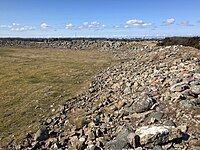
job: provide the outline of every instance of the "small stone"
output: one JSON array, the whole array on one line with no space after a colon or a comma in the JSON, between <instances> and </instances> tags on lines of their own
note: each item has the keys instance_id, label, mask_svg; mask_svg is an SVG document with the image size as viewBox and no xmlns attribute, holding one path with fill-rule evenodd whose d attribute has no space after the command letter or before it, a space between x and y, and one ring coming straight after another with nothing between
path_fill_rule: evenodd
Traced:
<instances>
[{"instance_id":1,"label":"small stone","mask_svg":"<svg viewBox=\"0 0 200 150\"><path fill-rule=\"evenodd\" d=\"M85 137L81 137L79 140L79 141L84 142L86 141L86 138Z\"/></svg>"},{"instance_id":2,"label":"small stone","mask_svg":"<svg viewBox=\"0 0 200 150\"><path fill-rule=\"evenodd\" d=\"M118 112L120 113L120 117L128 116L129 115L129 111L125 109L122 109Z\"/></svg>"},{"instance_id":3,"label":"small stone","mask_svg":"<svg viewBox=\"0 0 200 150\"><path fill-rule=\"evenodd\" d=\"M95 127L95 123L93 121L89 123L88 126L90 128L91 128Z\"/></svg>"},{"instance_id":4,"label":"small stone","mask_svg":"<svg viewBox=\"0 0 200 150\"><path fill-rule=\"evenodd\" d=\"M95 136L94 131L90 130L84 134L88 136L88 140L94 140L95 138Z\"/></svg>"},{"instance_id":5,"label":"small stone","mask_svg":"<svg viewBox=\"0 0 200 150\"><path fill-rule=\"evenodd\" d=\"M130 87L126 87L124 90L124 94L127 95L125 94L130 94L131 92L131 88Z\"/></svg>"},{"instance_id":6,"label":"small stone","mask_svg":"<svg viewBox=\"0 0 200 150\"><path fill-rule=\"evenodd\" d=\"M110 115L105 115L105 123L108 123L112 121L112 117L111 119Z\"/></svg>"},{"instance_id":7,"label":"small stone","mask_svg":"<svg viewBox=\"0 0 200 150\"><path fill-rule=\"evenodd\" d=\"M117 110L117 107L114 105L110 105L112 106L108 107L108 110L113 112Z\"/></svg>"},{"instance_id":8,"label":"small stone","mask_svg":"<svg viewBox=\"0 0 200 150\"><path fill-rule=\"evenodd\" d=\"M57 139L55 138L49 138L46 142L45 147L49 148L52 147L53 147L53 143L57 143Z\"/></svg>"},{"instance_id":9,"label":"small stone","mask_svg":"<svg viewBox=\"0 0 200 150\"><path fill-rule=\"evenodd\" d=\"M115 105L119 111L119 109L120 109L124 106L125 102L124 100L122 100L118 101Z\"/></svg>"},{"instance_id":10,"label":"small stone","mask_svg":"<svg viewBox=\"0 0 200 150\"><path fill-rule=\"evenodd\" d=\"M192 86L191 89L192 92L196 94L200 95L200 85L195 85L197 86Z\"/></svg>"},{"instance_id":11,"label":"small stone","mask_svg":"<svg viewBox=\"0 0 200 150\"><path fill-rule=\"evenodd\" d=\"M104 143L104 138L102 136L101 138L97 138L96 141L96 145L99 147L103 148L103 146L105 142Z\"/></svg>"},{"instance_id":12,"label":"small stone","mask_svg":"<svg viewBox=\"0 0 200 150\"><path fill-rule=\"evenodd\" d=\"M180 101L181 104L187 106L196 106L200 105L200 99L192 99L188 100L184 100Z\"/></svg>"},{"instance_id":13,"label":"small stone","mask_svg":"<svg viewBox=\"0 0 200 150\"><path fill-rule=\"evenodd\" d=\"M101 120L101 118L99 114L97 115L96 116L95 121L95 125L98 126Z\"/></svg>"},{"instance_id":14,"label":"small stone","mask_svg":"<svg viewBox=\"0 0 200 150\"><path fill-rule=\"evenodd\" d=\"M199 106L200 104L200 98L196 99L192 99L191 102L194 106Z\"/></svg>"},{"instance_id":15,"label":"small stone","mask_svg":"<svg viewBox=\"0 0 200 150\"><path fill-rule=\"evenodd\" d=\"M180 82L182 83L173 84L175 85L171 86L170 91L175 92L181 92L187 89L189 89L189 88L188 84L184 83Z\"/></svg>"},{"instance_id":16,"label":"small stone","mask_svg":"<svg viewBox=\"0 0 200 150\"><path fill-rule=\"evenodd\" d=\"M86 120L85 116L79 116L81 117L72 118L70 119L70 123L75 126L76 126L77 129L80 129L87 123Z\"/></svg>"},{"instance_id":17,"label":"small stone","mask_svg":"<svg viewBox=\"0 0 200 150\"><path fill-rule=\"evenodd\" d=\"M131 133L129 133L129 135L127 137L128 140L130 145L134 148L141 146L140 145L140 141L138 140L140 140L138 135L137 135L133 132Z\"/></svg>"},{"instance_id":18,"label":"small stone","mask_svg":"<svg viewBox=\"0 0 200 150\"><path fill-rule=\"evenodd\" d=\"M159 104L156 108L157 113L158 112L162 111L167 107L163 104Z\"/></svg>"},{"instance_id":19,"label":"small stone","mask_svg":"<svg viewBox=\"0 0 200 150\"><path fill-rule=\"evenodd\" d=\"M95 146L94 145L92 141L90 141L92 140L88 141L87 145L88 143L88 148L91 149Z\"/></svg>"},{"instance_id":20,"label":"small stone","mask_svg":"<svg viewBox=\"0 0 200 150\"><path fill-rule=\"evenodd\" d=\"M195 77L193 78L200 79L200 73L195 73L193 76Z\"/></svg>"},{"instance_id":21,"label":"small stone","mask_svg":"<svg viewBox=\"0 0 200 150\"><path fill-rule=\"evenodd\" d=\"M22 148L22 146L21 145L17 145L15 148L17 149L15 150L21 150Z\"/></svg>"},{"instance_id":22,"label":"small stone","mask_svg":"<svg viewBox=\"0 0 200 150\"><path fill-rule=\"evenodd\" d=\"M93 87L89 89L89 92L92 93L96 91L95 88L93 88Z\"/></svg>"},{"instance_id":23,"label":"small stone","mask_svg":"<svg viewBox=\"0 0 200 150\"><path fill-rule=\"evenodd\" d=\"M58 149L58 147L56 143L53 144L53 149L56 150Z\"/></svg>"},{"instance_id":24,"label":"small stone","mask_svg":"<svg viewBox=\"0 0 200 150\"><path fill-rule=\"evenodd\" d=\"M86 148L86 143L85 145L86 139L85 137L81 137L79 140L78 144L77 145L77 149L80 149L81 150Z\"/></svg>"},{"instance_id":25,"label":"small stone","mask_svg":"<svg viewBox=\"0 0 200 150\"><path fill-rule=\"evenodd\" d=\"M192 80L190 83L190 86L193 86L200 85L200 81L196 80Z\"/></svg>"},{"instance_id":26,"label":"small stone","mask_svg":"<svg viewBox=\"0 0 200 150\"><path fill-rule=\"evenodd\" d=\"M163 149L160 145L156 145L152 150L163 150Z\"/></svg>"},{"instance_id":27,"label":"small stone","mask_svg":"<svg viewBox=\"0 0 200 150\"><path fill-rule=\"evenodd\" d=\"M137 147L139 148L135 148L134 150L143 150L142 147Z\"/></svg>"},{"instance_id":28,"label":"small stone","mask_svg":"<svg viewBox=\"0 0 200 150\"><path fill-rule=\"evenodd\" d=\"M181 125L183 126L178 126L177 129L178 129L182 132L184 133L187 132L188 128L186 125Z\"/></svg>"},{"instance_id":29,"label":"small stone","mask_svg":"<svg viewBox=\"0 0 200 150\"><path fill-rule=\"evenodd\" d=\"M46 121L47 124L50 124L52 121L51 117L50 119L49 117Z\"/></svg>"},{"instance_id":30,"label":"small stone","mask_svg":"<svg viewBox=\"0 0 200 150\"><path fill-rule=\"evenodd\" d=\"M72 149L76 149L79 143L78 138L77 136L72 136L71 138L70 136L70 140L72 147Z\"/></svg>"},{"instance_id":31,"label":"small stone","mask_svg":"<svg viewBox=\"0 0 200 150\"><path fill-rule=\"evenodd\" d=\"M149 116L152 118L154 118L158 121L160 121L162 118L164 114L163 112L154 112Z\"/></svg>"},{"instance_id":32,"label":"small stone","mask_svg":"<svg viewBox=\"0 0 200 150\"><path fill-rule=\"evenodd\" d=\"M167 126L172 126L176 127L176 125L172 120L168 120L164 122L164 125Z\"/></svg>"}]
</instances>

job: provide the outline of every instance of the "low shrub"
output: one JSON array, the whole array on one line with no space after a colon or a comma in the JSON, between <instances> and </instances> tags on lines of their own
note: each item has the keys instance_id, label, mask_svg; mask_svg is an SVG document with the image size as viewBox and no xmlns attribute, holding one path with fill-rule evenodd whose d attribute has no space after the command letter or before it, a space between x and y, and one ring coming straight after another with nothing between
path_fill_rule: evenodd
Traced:
<instances>
[{"instance_id":1,"label":"low shrub","mask_svg":"<svg viewBox=\"0 0 200 150\"><path fill-rule=\"evenodd\" d=\"M190 46L195 48L200 49L200 37L172 37L170 38L166 38L160 41L160 43L159 41L157 45L160 46L164 46L177 45Z\"/></svg>"}]
</instances>

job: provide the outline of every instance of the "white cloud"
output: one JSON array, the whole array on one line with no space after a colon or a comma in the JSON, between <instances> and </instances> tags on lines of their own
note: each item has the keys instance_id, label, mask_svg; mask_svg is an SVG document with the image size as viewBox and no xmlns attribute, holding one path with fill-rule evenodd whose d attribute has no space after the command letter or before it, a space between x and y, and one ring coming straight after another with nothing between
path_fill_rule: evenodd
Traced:
<instances>
[{"instance_id":1,"label":"white cloud","mask_svg":"<svg viewBox=\"0 0 200 150\"><path fill-rule=\"evenodd\" d=\"M124 28L130 28L130 26L129 25L125 25Z\"/></svg>"},{"instance_id":2,"label":"white cloud","mask_svg":"<svg viewBox=\"0 0 200 150\"><path fill-rule=\"evenodd\" d=\"M134 23L136 24L132 24L132 26L141 26L143 24Z\"/></svg>"},{"instance_id":3,"label":"white cloud","mask_svg":"<svg viewBox=\"0 0 200 150\"><path fill-rule=\"evenodd\" d=\"M106 25L99 23L101 22L94 21L92 22L83 22L82 25L81 25L77 28L81 29L83 28L96 29L103 29L107 26Z\"/></svg>"},{"instance_id":4,"label":"white cloud","mask_svg":"<svg viewBox=\"0 0 200 150\"><path fill-rule=\"evenodd\" d=\"M114 25L116 26L113 26L113 28L120 28L122 27L118 25Z\"/></svg>"},{"instance_id":5,"label":"white cloud","mask_svg":"<svg viewBox=\"0 0 200 150\"><path fill-rule=\"evenodd\" d=\"M12 23L12 26L20 26L20 24L14 23Z\"/></svg>"},{"instance_id":6,"label":"white cloud","mask_svg":"<svg viewBox=\"0 0 200 150\"><path fill-rule=\"evenodd\" d=\"M11 26L13 27L9 30L14 31L23 31L34 30L36 28L29 26L23 26L19 25L18 27L15 26Z\"/></svg>"},{"instance_id":7,"label":"white cloud","mask_svg":"<svg viewBox=\"0 0 200 150\"><path fill-rule=\"evenodd\" d=\"M10 29L8 30L12 31L23 31L34 30L35 28L31 26L16 24L18 23L13 23L10 25L0 25L0 28Z\"/></svg>"},{"instance_id":8,"label":"white cloud","mask_svg":"<svg viewBox=\"0 0 200 150\"><path fill-rule=\"evenodd\" d=\"M74 27L73 24L69 23L70 24L66 24L65 29L70 29Z\"/></svg>"},{"instance_id":9,"label":"white cloud","mask_svg":"<svg viewBox=\"0 0 200 150\"><path fill-rule=\"evenodd\" d=\"M82 22L83 26L88 26L89 24L89 22L83 22L83 24Z\"/></svg>"},{"instance_id":10,"label":"white cloud","mask_svg":"<svg viewBox=\"0 0 200 150\"><path fill-rule=\"evenodd\" d=\"M130 25L139 24L143 24L145 22L143 20L139 20L133 19L134 20L129 20L125 23Z\"/></svg>"},{"instance_id":11,"label":"white cloud","mask_svg":"<svg viewBox=\"0 0 200 150\"><path fill-rule=\"evenodd\" d=\"M124 26L125 28L133 26L143 27L152 26L152 23L147 23L142 20L133 19L131 20L126 21L126 24L128 24ZM127 25L128 25L128 26L127 27Z\"/></svg>"},{"instance_id":12,"label":"white cloud","mask_svg":"<svg viewBox=\"0 0 200 150\"><path fill-rule=\"evenodd\" d=\"M115 25L111 28L118 29L130 28L130 25Z\"/></svg>"},{"instance_id":13,"label":"white cloud","mask_svg":"<svg viewBox=\"0 0 200 150\"><path fill-rule=\"evenodd\" d=\"M10 25L0 25L0 28L12 28L12 26Z\"/></svg>"},{"instance_id":14,"label":"white cloud","mask_svg":"<svg viewBox=\"0 0 200 150\"><path fill-rule=\"evenodd\" d=\"M141 25L144 27L151 26L152 26L152 23L145 23Z\"/></svg>"},{"instance_id":15,"label":"white cloud","mask_svg":"<svg viewBox=\"0 0 200 150\"><path fill-rule=\"evenodd\" d=\"M191 25L189 21L183 21L178 25L185 26L194 26L192 23Z\"/></svg>"},{"instance_id":16,"label":"white cloud","mask_svg":"<svg viewBox=\"0 0 200 150\"><path fill-rule=\"evenodd\" d=\"M175 23L175 19L174 18L170 18L168 19L164 22L166 26L167 25L170 25Z\"/></svg>"},{"instance_id":17,"label":"white cloud","mask_svg":"<svg viewBox=\"0 0 200 150\"><path fill-rule=\"evenodd\" d=\"M43 29L48 29L49 27L49 25L45 23L43 23L39 26Z\"/></svg>"}]
</instances>

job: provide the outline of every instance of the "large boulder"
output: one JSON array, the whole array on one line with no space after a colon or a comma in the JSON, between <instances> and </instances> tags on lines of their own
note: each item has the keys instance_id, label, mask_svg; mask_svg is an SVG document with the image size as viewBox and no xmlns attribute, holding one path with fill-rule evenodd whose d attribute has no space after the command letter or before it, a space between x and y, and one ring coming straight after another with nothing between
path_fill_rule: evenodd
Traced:
<instances>
[{"instance_id":1,"label":"large boulder","mask_svg":"<svg viewBox=\"0 0 200 150\"><path fill-rule=\"evenodd\" d=\"M146 94L142 94L142 95L138 97L132 105L131 107L131 111L138 113L140 113L150 110L150 109L155 103L156 102L150 95Z\"/></svg>"},{"instance_id":2,"label":"large boulder","mask_svg":"<svg viewBox=\"0 0 200 150\"><path fill-rule=\"evenodd\" d=\"M42 126L36 133L34 137L34 140L37 141L42 141L47 139L49 135L49 132L46 126Z\"/></svg>"},{"instance_id":3,"label":"large boulder","mask_svg":"<svg viewBox=\"0 0 200 150\"><path fill-rule=\"evenodd\" d=\"M128 135L131 133L135 133L134 132L133 128L129 127L126 127L122 129L121 132L117 135L116 139L110 141L106 143L105 148L105 149L114 150L119 150L131 148L131 145L129 143L130 139L128 139Z\"/></svg>"},{"instance_id":4,"label":"large boulder","mask_svg":"<svg viewBox=\"0 0 200 150\"><path fill-rule=\"evenodd\" d=\"M169 142L175 142L183 140L185 140L187 128L187 126L179 126L175 128L174 126L160 126L153 125L149 126L145 126L138 128L134 133L140 137L140 142L141 146L149 148L152 148L156 146L156 145L160 145L165 144Z\"/></svg>"}]
</instances>

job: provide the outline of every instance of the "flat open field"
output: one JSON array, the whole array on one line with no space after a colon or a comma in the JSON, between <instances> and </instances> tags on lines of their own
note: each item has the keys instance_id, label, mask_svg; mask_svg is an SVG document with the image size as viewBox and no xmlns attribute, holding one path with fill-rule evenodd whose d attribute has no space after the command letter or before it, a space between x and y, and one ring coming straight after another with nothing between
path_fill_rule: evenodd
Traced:
<instances>
[{"instance_id":1,"label":"flat open field","mask_svg":"<svg viewBox=\"0 0 200 150\"><path fill-rule=\"evenodd\" d=\"M109 66L116 61L110 53L89 50L87 51L77 51L57 49L30 49L8 48L0 48L0 145L3 145L12 139L19 138L26 132L30 131L34 132L37 128L38 122L42 117L51 115L53 114L52 109L56 108L70 97L74 96L82 91L86 88L91 77Z\"/></svg>"}]
</instances>

